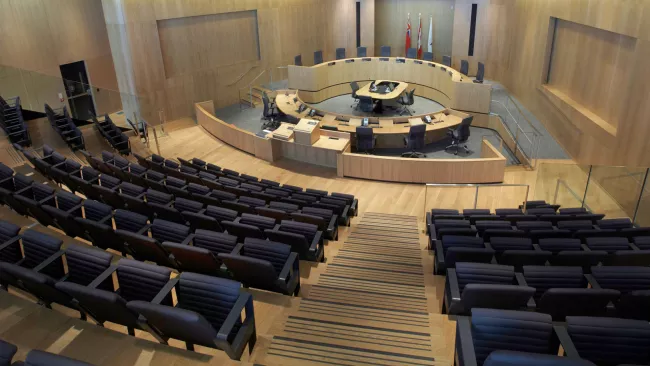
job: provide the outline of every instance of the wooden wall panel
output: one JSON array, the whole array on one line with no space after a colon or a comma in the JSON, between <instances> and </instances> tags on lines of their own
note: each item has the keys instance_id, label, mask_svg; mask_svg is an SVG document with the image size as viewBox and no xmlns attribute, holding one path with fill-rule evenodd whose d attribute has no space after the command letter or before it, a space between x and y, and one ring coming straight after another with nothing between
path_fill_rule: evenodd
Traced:
<instances>
[{"instance_id":1,"label":"wooden wall panel","mask_svg":"<svg viewBox=\"0 0 650 366\"><path fill-rule=\"evenodd\" d=\"M376 0L358 0L360 3L360 36L361 46L367 47L367 54L370 56L375 55L375 13L376 11L375 6Z\"/></svg>"},{"instance_id":2,"label":"wooden wall panel","mask_svg":"<svg viewBox=\"0 0 650 366\"><path fill-rule=\"evenodd\" d=\"M259 49L257 23L257 15L255 11L243 11L237 12L161 20L157 23L165 72L167 78L194 72L205 69L259 59Z\"/></svg>"},{"instance_id":3,"label":"wooden wall panel","mask_svg":"<svg viewBox=\"0 0 650 366\"><path fill-rule=\"evenodd\" d=\"M434 40L433 51L436 62L442 62L442 55L452 55L452 36L454 29L454 12L455 0L375 0L375 48L378 53L381 46L385 45L392 46L392 56L405 56L405 44L407 17L409 12L411 16L412 38L411 47L417 47L417 39L419 22L417 14L422 13L422 44L424 53L428 44L429 18L433 14L433 36Z\"/></svg>"}]
</instances>

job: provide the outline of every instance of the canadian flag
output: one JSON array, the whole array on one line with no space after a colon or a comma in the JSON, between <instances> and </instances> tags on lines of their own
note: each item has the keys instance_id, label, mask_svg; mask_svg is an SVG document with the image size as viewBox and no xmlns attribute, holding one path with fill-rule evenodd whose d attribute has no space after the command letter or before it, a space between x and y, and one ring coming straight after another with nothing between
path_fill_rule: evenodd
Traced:
<instances>
[{"instance_id":1,"label":"canadian flag","mask_svg":"<svg viewBox=\"0 0 650 366\"><path fill-rule=\"evenodd\" d=\"M421 12L419 15L419 28L418 33L417 52L417 59L421 59L422 55L422 29Z\"/></svg>"},{"instance_id":2,"label":"canadian flag","mask_svg":"<svg viewBox=\"0 0 650 366\"><path fill-rule=\"evenodd\" d=\"M407 27L406 35L405 48L405 56L408 52L408 50L411 46L411 30L410 13L408 14Z\"/></svg>"}]
</instances>

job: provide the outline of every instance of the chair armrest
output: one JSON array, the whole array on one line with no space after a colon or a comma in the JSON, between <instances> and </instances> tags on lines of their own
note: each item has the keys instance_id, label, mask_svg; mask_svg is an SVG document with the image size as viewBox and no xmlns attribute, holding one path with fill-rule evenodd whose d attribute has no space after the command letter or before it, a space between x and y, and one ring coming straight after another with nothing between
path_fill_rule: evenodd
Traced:
<instances>
[{"instance_id":1,"label":"chair armrest","mask_svg":"<svg viewBox=\"0 0 650 366\"><path fill-rule=\"evenodd\" d=\"M88 182L86 183L91 185L93 184L97 184L95 183L98 182L99 178L97 177L95 177L90 180L85 181Z\"/></svg>"},{"instance_id":2,"label":"chair armrest","mask_svg":"<svg viewBox=\"0 0 650 366\"><path fill-rule=\"evenodd\" d=\"M527 287L528 285L523 274L524 273L520 273L516 272L515 275L518 286L522 286ZM527 304L527 308L530 310L535 310L536 308L536 303L532 297L528 300Z\"/></svg>"},{"instance_id":3,"label":"chair armrest","mask_svg":"<svg viewBox=\"0 0 650 366\"><path fill-rule=\"evenodd\" d=\"M592 274L584 274L584 276L588 282L592 289L600 289L602 288L595 278L594 278Z\"/></svg>"},{"instance_id":4,"label":"chair armrest","mask_svg":"<svg viewBox=\"0 0 650 366\"><path fill-rule=\"evenodd\" d=\"M634 250L640 250L640 248L633 243L630 243L628 244L631 249Z\"/></svg>"},{"instance_id":5,"label":"chair armrest","mask_svg":"<svg viewBox=\"0 0 650 366\"><path fill-rule=\"evenodd\" d=\"M281 272L279 276L278 280L284 283L286 283L289 279L293 277L295 268L295 263L298 262L298 254L294 252L291 252L289 257L285 263Z\"/></svg>"},{"instance_id":6,"label":"chair armrest","mask_svg":"<svg viewBox=\"0 0 650 366\"><path fill-rule=\"evenodd\" d=\"M53 195L51 195L38 202L39 205L41 205L49 203L51 201L55 201L55 196ZM56 205L55 203L52 205L50 206L56 207Z\"/></svg>"},{"instance_id":7,"label":"chair armrest","mask_svg":"<svg viewBox=\"0 0 650 366\"><path fill-rule=\"evenodd\" d=\"M315 235L313 240L310 246L309 251L312 252L317 252L318 250L318 246L323 243L322 231L317 231L316 235Z\"/></svg>"},{"instance_id":8,"label":"chair armrest","mask_svg":"<svg viewBox=\"0 0 650 366\"><path fill-rule=\"evenodd\" d=\"M153 304L158 304L158 305L168 296L179 281L178 277L169 280L166 285L162 288L151 302Z\"/></svg>"},{"instance_id":9,"label":"chair armrest","mask_svg":"<svg viewBox=\"0 0 650 366\"><path fill-rule=\"evenodd\" d=\"M471 318L466 316L457 316L457 336L456 353L460 352L457 358L459 362L459 365L466 366L477 366L476 357L471 331Z\"/></svg>"},{"instance_id":10,"label":"chair armrest","mask_svg":"<svg viewBox=\"0 0 650 366\"><path fill-rule=\"evenodd\" d=\"M112 265L108 268L94 280L87 286L90 288L96 288L101 284L111 277L113 273L117 270L118 266L116 265Z\"/></svg>"},{"instance_id":11,"label":"chair armrest","mask_svg":"<svg viewBox=\"0 0 650 366\"><path fill-rule=\"evenodd\" d=\"M78 210L81 211L81 209L83 205L84 204L79 204L66 211L66 212L70 214L71 214Z\"/></svg>"},{"instance_id":12,"label":"chair armrest","mask_svg":"<svg viewBox=\"0 0 650 366\"><path fill-rule=\"evenodd\" d=\"M250 319L254 322L254 312L252 295L248 293L240 293L239 297L227 317L218 331L217 338L217 342L228 342L228 337L236 322L240 319L242 310L245 310L247 320Z\"/></svg>"},{"instance_id":13,"label":"chair armrest","mask_svg":"<svg viewBox=\"0 0 650 366\"><path fill-rule=\"evenodd\" d=\"M108 224L107 221L112 220L113 216L113 214L110 214L98 221L98 223L103 224L104 224L108 225ZM110 226L112 227L112 225L109 225Z\"/></svg>"},{"instance_id":14,"label":"chair armrest","mask_svg":"<svg viewBox=\"0 0 650 366\"><path fill-rule=\"evenodd\" d=\"M435 248L434 252L436 257L436 260L440 263L444 264L445 262L445 258L444 251L441 240L437 240L435 244Z\"/></svg>"},{"instance_id":15,"label":"chair armrest","mask_svg":"<svg viewBox=\"0 0 650 366\"><path fill-rule=\"evenodd\" d=\"M21 236L17 236L13 238L12 238L5 242L1 244L0 245L0 251L1 251L13 244L17 242L21 239Z\"/></svg>"},{"instance_id":16,"label":"chair armrest","mask_svg":"<svg viewBox=\"0 0 650 366\"><path fill-rule=\"evenodd\" d=\"M152 224L146 224L144 227L137 232L136 233L136 234L141 235L143 235L150 229L151 225Z\"/></svg>"},{"instance_id":17,"label":"chair armrest","mask_svg":"<svg viewBox=\"0 0 650 366\"><path fill-rule=\"evenodd\" d=\"M558 325L554 325L553 328L558 340L559 340L560 344L564 350L564 357L579 359L580 357L578 352L569 335L567 330L564 326Z\"/></svg>"},{"instance_id":18,"label":"chair armrest","mask_svg":"<svg viewBox=\"0 0 650 366\"><path fill-rule=\"evenodd\" d=\"M55 168L59 169L61 168L60 167L65 165L66 164L65 160L64 162L59 163L55 165L52 165L51 168ZM63 169L61 169L61 170L65 170Z\"/></svg>"},{"instance_id":19,"label":"chair armrest","mask_svg":"<svg viewBox=\"0 0 650 366\"><path fill-rule=\"evenodd\" d=\"M189 247L189 243L192 242L195 236L195 234L190 234L187 238L180 243L182 245L188 245Z\"/></svg>"},{"instance_id":20,"label":"chair armrest","mask_svg":"<svg viewBox=\"0 0 650 366\"><path fill-rule=\"evenodd\" d=\"M581 247L583 251L589 252L593 251L585 244L581 244Z\"/></svg>"},{"instance_id":21,"label":"chair armrest","mask_svg":"<svg viewBox=\"0 0 650 366\"><path fill-rule=\"evenodd\" d=\"M65 252L64 250L59 250L59 251L55 253L38 265L33 269L35 272L39 272L46 268L57 260L61 258Z\"/></svg>"},{"instance_id":22,"label":"chair armrest","mask_svg":"<svg viewBox=\"0 0 650 366\"><path fill-rule=\"evenodd\" d=\"M451 301L456 302L461 300L461 295L460 293L458 281L455 269L452 268L447 270L447 274L446 278L449 284L450 288L450 292L452 297Z\"/></svg>"},{"instance_id":23,"label":"chair armrest","mask_svg":"<svg viewBox=\"0 0 650 366\"><path fill-rule=\"evenodd\" d=\"M13 181L13 176L0 180L0 186L2 186L7 182Z\"/></svg>"},{"instance_id":24,"label":"chair armrest","mask_svg":"<svg viewBox=\"0 0 650 366\"><path fill-rule=\"evenodd\" d=\"M427 212L426 215L426 225L427 229L429 228L432 223L432 219L431 212Z\"/></svg>"},{"instance_id":25,"label":"chair armrest","mask_svg":"<svg viewBox=\"0 0 650 366\"><path fill-rule=\"evenodd\" d=\"M242 249L244 244L242 243L238 243L235 247L230 254L235 255L240 255Z\"/></svg>"},{"instance_id":26,"label":"chair armrest","mask_svg":"<svg viewBox=\"0 0 650 366\"><path fill-rule=\"evenodd\" d=\"M138 199L143 200L143 202L146 195L146 192L145 192L141 194L134 198Z\"/></svg>"},{"instance_id":27,"label":"chair armrest","mask_svg":"<svg viewBox=\"0 0 650 366\"><path fill-rule=\"evenodd\" d=\"M539 244L533 244L534 251L542 251L541 246L540 248Z\"/></svg>"}]
</instances>

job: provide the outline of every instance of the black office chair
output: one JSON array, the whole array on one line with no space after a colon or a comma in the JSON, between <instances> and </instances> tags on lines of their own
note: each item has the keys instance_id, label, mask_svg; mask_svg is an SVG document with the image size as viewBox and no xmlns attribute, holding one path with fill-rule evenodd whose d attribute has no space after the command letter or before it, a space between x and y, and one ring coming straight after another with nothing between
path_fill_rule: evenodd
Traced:
<instances>
[{"instance_id":1,"label":"black office chair","mask_svg":"<svg viewBox=\"0 0 650 366\"><path fill-rule=\"evenodd\" d=\"M264 91L262 94L262 98L264 106L262 119L268 121L263 124L262 129L268 129L266 128L275 129L280 126L280 122L275 120L278 114L277 106L276 106L275 102L271 102L267 94Z\"/></svg>"},{"instance_id":2,"label":"black office chair","mask_svg":"<svg viewBox=\"0 0 650 366\"><path fill-rule=\"evenodd\" d=\"M452 140L452 144L446 147L445 150L452 149L456 150L455 151L454 155L458 155L458 150L461 146L461 144L467 141L470 136L470 126L473 119L473 115L462 120L460 125L453 129L448 129L448 135ZM466 144L462 146L467 154L469 150Z\"/></svg>"},{"instance_id":3,"label":"black office chair","mask_svg":"<svg viewBox=\"0 0 650 366\"><path fill-rule=\"evenodd\" d=\"M407 52L406 57L412 59L416 59L417 57L417 49L415 48L408 48Z\"/></svg>"},{"instance_id":4,"label":"black office chair","mask_svg":"<svg viewBox=\"0 0 650 366\"><path fill-rule=\"evenodd\" d=\"M374 136L373 129L368 127L358 126L356 129L356 148L358 152L363 152L367 153L372 151L374 149L376 141L376 137Z\"/></svg>"},{"instance_id":5,"label":"black office chair","mask_svg":"<svg viewBox=\"0 0 650 366\"><path fill-rule=\"evenodd\" d=\"M400 115L403 115L407 113L410 115L413 115L413 111L410 110L409 106L412 106L414 103L414 95L415 89L412 90L402 95L402 96L398 101L399 104L403 106L400 112Z\"/></svg>"},{"instance_id":6,"label":"black office chair","mask_svg":"<svg viewBox=\"0 0 650 366\"><path fill-rule=\"evenodd\" d=\"M357 95L357 92L360 88L357 82L351 82L350 84L352 91L352 98L353 98L355 102L351 107L352 108L355 110L358 108L359 103L359 99Z\"/></svg>"},{"instance_id":7,"label":"black office chair","mask_svg":"<svg viewBox=\"0 0 650 366\"><path fill-rule=\"evenodd\" d=\"M367 55L367 48L365 47L358 47L357 50L357 57L366 57Z\"/></svg>"},{"instance_id":8,"label":"black office chair","mask_svg":"<svg viewBox=\"0 0 650 366\"><path fill-rule=\"evenodd\" d=\"M346 59L346 52L345 48L337 48L336 51L336 60Z\"/></svg>"},{"instance_id":9,"label":"black office chair","mask_svg":"<svg viewBox=\"0 0 650 366\"><path fill-rule=\"evenodd\" d=\"M483 83L484 79L485 67L483 63L479 62L478 63L478 69L474 83Z\"/></svg>"},{"instance_id":10,"label":"black office chair","mask_svg":"<svg viewBox=\"0 0 650 366\"><path fill-rule=\"evenodd\" d=\"M374 102L372 98L368 96L363 96L357 95L357 97L359 101L359 106L361 110L362 111L368 113L372 113L375 107Z\"/></svg>"},{"instance_id":11,"label":"black office chair","mask_svg":"<svg viewBox=\"0 0 650 366\"><path fill-rule=\"evenodd\" d=\"M426 158L425 154L418 152L415 150L424 148L425 144L425 140L426 124L421 124L410 127L408 136L404 138L405 144L407 148L411 150L410 152L403 153L401 157L416 158Z\"/></svg>"},{"instance_id":12,"label":"black office chair","mask_svg":"<svg viewBox=\"0 0 650 366\"><path fill-rule=\"evenodd\" d=\"M434 58L434 56L432 52L424 52L423 55L423 60L433 62Z\"/></svg>"},{"instance_id":13,"label":"black office chair","mask_svg":"<svg viewBox=\"0 0 650 366\"><path fill-rule=\"evenodd\" d=\"M294 57L294 65L297 66L303 66L302 62L302 58L301 55L298 55Z\"/></svg>"},{"instance_id":14,"label":"black office chair","mask_svg":"<svg viewBox=\"0 0 650 366\"><path fill-rule=\"evenodd\" d=\"M389 46L381 46L380 52L380 56L383 57L391 57L391 47Z\"/></svg>"},{"instance_id":15,"label":"black office chair","mask_svg":"<svg viewBox=\"0 0 650 366\"><path fill-rule=\"evenodd\" d=\"M314 65L316 65L320 64L324 62L323 58L323 54L321 50L314 52Z\"/></svg>"},{"instance_id":16,"label":"black office chair","mask_svg":"<svg viewBox=\"0 0 650 366\"><path fill-rule=\"evenodd\" d=\"M451 67L452 61L451 56L445 55L443 57L443 64L449 67Z\"/></svg>"},{"instance_id":17,"label":"black office chair","mask_svg":"<svg viewBox=\"0 0 650 366\"><path fill-rule=\"evenodd\" d=\"M461 60L461 64L460 73L466 76L468 76L469 70L469 64L467 60Z\"/></svg>"}]
</instances>

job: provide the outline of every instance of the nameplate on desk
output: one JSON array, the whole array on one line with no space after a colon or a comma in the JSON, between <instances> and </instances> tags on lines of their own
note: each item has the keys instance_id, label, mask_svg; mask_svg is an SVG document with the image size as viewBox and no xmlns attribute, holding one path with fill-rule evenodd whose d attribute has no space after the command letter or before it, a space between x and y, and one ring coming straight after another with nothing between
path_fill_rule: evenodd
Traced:
<instances>
[{"instance_id":1,"label":"nameplate on desk","mask_svg":"<svg viewBox=\"0 0 650 366\"><path fill-rule=\"evenodd\" d=\"M328 63L328 66L333 66L337 63L335 62L332 62Z\"/></svg>"},{"instance_id":2,"label":"nameplate on desk","mask_svg":"<svg viewBox=\"0 0 650 366\"><path fill-rule=\"evenodd\" d=\"M297 103L298 102L298 98L296 97L294 97L293 100L294 103Z\"/></svg>"},{"instance_id":3,"label":"nameplate on desk","mask_svg":"<svg viewBox=\"0 0 650 366\"><path fill-rule=\"evenodd\" d=\"M453 76L453 72L451 71L449 71L449 75L452 76Z\"/></svg>"},{"instance_id":4,"label":"nameplate on desk","mask_svg":"<svg viewBox=\"0 0 650 366\"><path fill-rule=\"evenodd\" d=\"M339 138L333 137L329 137L330 140L339 140Z\"/></svg>"},{"instance_id":5,"label":"nameplate on desk","mask_svg":"<svg viewBox=\"0 0 650 366\"><path fill-rule=\"evenodd\" d=\"M353 59L349 59L344 62L346 63L353 63L356 61Z\"/></svg>"},{"instance_id":6,"label":"nameplate on desk","mask_svg":"<svg viewBox=\"0 0 650 366\"><path fill-rule=\"evenodd\" d=\"M389 58L379 58L380 61L389 61Z\"/></svg>"},{"instance_id":7,"label":"nameplate on desk","mask_svg":"<svg viewBox=\"0 0 650 366\"><path fill-rule=\"evenodd\" d=\"M367 62L373 60L370 58L362 58L362 61Z\"/></svg>"},{"instance_id":8,"label":"nameplate on desk","mask_svg":"<svg viewBox=\"0 0 650 366\"><path fill-rule=\"evenodd\" d=\"M414 63L417 64L421 64L419 65L423 64L423 62L418 60L415 60Z\"/></svg>"},{"instance_id":9,"label":"nameplate on desk","mask_svg":"<svg viewBox=\"0 0 650 366\"><path fill-rule=\"evenodd\" d=\"M398 63L402 63L403 65L406 61L406 59L397 58L396 61Z\"/></svg>"},{"instance_id":10,"label":"nameplate on desk","mask_svg":"<svg viewBox=\"0 0 650 366\"><path fill-rule=\"evenodd\" d=\"M440 71L446 71L446 68L444 67L439 68L442 70Z\"/></svg>"},{"instance_id":11,"label":"nameplate on desk","mask_svg":"<svg viewBox=\"0 0 650 366\"><path fill-rule=\"evenodd\" d=\"M372 128L384 128L382 126L374 125L368 127Z\"/></svg>"},{"instance_id":12,"label":"nameplate on desk","mask_svg":"<svg viewBox=\"0 0 650 366\"><path fill-rule=\"evenodd\" d=\"M431 67L434 67L435 69L436 65L434 63L431 63L427 64Z\"/></svg>"}]
</instances>

